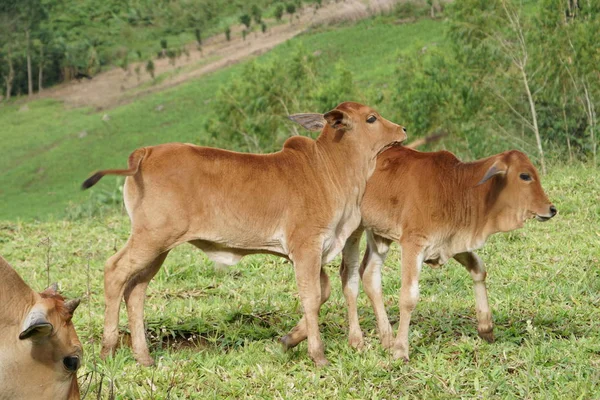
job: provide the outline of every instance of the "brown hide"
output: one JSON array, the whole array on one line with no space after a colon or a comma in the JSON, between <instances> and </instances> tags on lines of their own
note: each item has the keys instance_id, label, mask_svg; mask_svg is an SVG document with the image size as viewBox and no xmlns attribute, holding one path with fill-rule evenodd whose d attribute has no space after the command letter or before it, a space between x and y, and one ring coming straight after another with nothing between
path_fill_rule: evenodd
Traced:
<instances>
[{"instance_id":1,"label":"brown hide","mask_svg":"<svg viewBox=\"0 0 600 400\"><path fill-rule=\"evenodd\" d=\"M253 253L269 253L286 257L294 263L297 282L305 315L296 328L281 340L286 348L292 347L308 337L308 353L318 365L326 363L318 328L318 310L329 294L329 281L321 266L340 252L347 238L360 224L360 202L368 179L375 167L376 155L387 145L407 138L403 128L383 118L371 108L355 103L343 103L326 114L305 114L296 118L309 129L324 129L317 140L301 137L288 138L281 152L264 155L238 153L225 150L173 143L136 150L129 158L129 169L100 171L86 181L84 187L90 187L105 174L128 175L124 188L124 201L132 223L132 233L125 247L107 261L105 272L105 288L106 308L102 355L106 356L114 350L118 339L118 311L120 299L124 296L127 305L134 355L141 364L150 365L153 361L148 352L143 324L143 307L146 288L171 249L186 241L203 250L214 261L225 264L235 264L242 256Z\"/></svg>"},{"instance_id":2,"label":"brown hide","mask_svg":"<svg viewBox=\"0 0 600 400\"><path fill-rule=\"evenodd\" d=\"M532 217L549 218L553 216L550 203L541 186L537 171L525 155L518 151L512 151L474 162L463 163L448 151L426 153L397 146L384 152L378 159L376 171L369 181L361 208L363 224L366 228L372 227L376 234L395 241L429 245L434 241L434 236L456 235L469 237L469 243L456 244L464 251L483 241L491 234L501 231L508 231L520 228L525 220ZM501 163L505 169L498 172L486 182L480 183L490 168ZM523 181L518 177L523 173L530 174L532 181Z\"/></svg>"},{"instance_id":3,"label":"brown hide","mask_svg":"<svg viewBox=\"0 0 600 400\"><path fill-rule=\"evenodd\" d=\"M359 272L365 289L375 310L380 337L384 346L392 348L394 357L408 359L408 330L411 313L418 299L418 281L421 265L425 262L435 267L443 264L450 258L454 258L466 267L474 281L479 333L484 339L493 340L493 328L485 284L486 273L482 262L473 251L481 247L491 234L520 228L526 219L548 220L556 214L556 209L549 201L541 185L537 171L525 154L518 151L509 151L476 162L464 163L447 151L425 153L403 147L394 147L383 152L378 158L376 170L369 181L361 207L362 219L361 228L350 237L345 248L341 271L344 290L349 309L351 346L362 346L362 337L356 313L356 302ZM391 327L382 300L380 270L392 241L398 242L402 248L401 273L402 285L400 297L400 321L398 335L394 343ZM368 247L359 271L358 264L358 244L363 229L367 230Z\"/></svg>"},{"instance_id":4,"label":"brown hide","mask_svg":"<svg viewBox=\"0 0 600 400\"><path fill-rule=\"evenodd\" d=\"M0 399L14 400L45 399L79 400L79 392L76 373L82 357L82 348L71 320L73 313L79 302L78 300L67 302L56 292L56 287L51 287L38 294L27 285L4 259L0 257L0 332Z\"/></svg>"}]
</instances>

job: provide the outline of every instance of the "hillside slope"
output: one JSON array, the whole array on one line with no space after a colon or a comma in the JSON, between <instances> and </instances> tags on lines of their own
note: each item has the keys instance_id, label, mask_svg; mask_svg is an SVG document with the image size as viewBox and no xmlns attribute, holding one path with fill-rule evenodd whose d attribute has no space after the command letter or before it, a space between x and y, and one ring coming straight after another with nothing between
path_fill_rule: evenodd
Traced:
<instances>
[{"instance_id":1,"label":"hillside slope","mask_svg":"<svg viewBox=\"0 0 600 400\"><path fill-rule=\"evenodd\" d=\"M0 195L3 205L0 209L0 219L21 219L62 217L84 203L102 202L115 191L115 179L104 179L94 191L83 192L79 190L80 183L96 169L124 166L129 153L137 147L175 141L200 143L205 136L204 125L213 112L211 102L219 88L239 72L243 63L216 71L172 88L140 97L134 102L101 112L88 108L70 108L55 100L46 99L3 107L0 112L0 139L4 144L5 156L0 159ZM442 28L440 21L424 20L410 24L397 24L376 18L347 26L319 30L299 36L258 59L288 56L295 46L303 46L309 51L319 53L330 75L335 73L335 63L342 60L353 72L359 87L368 88L374 85L384 86L393 74L400 53L416 46L433 45L441 40ZM381 103L382 112L390 111Z\"/></svg>"}]
</instances>

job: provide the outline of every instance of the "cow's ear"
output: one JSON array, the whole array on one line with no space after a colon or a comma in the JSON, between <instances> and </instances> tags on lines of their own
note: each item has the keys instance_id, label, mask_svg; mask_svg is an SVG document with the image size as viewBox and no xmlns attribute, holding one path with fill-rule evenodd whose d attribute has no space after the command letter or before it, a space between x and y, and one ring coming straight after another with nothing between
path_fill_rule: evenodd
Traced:
<instances>
[{"instance_id":1,"label":"cow's ear","mask_svg":"<svg viewBox=\"0 0 600 400\"><path fill-rule=\"evenodd\" d=\"M352 122L349 117L346 113L340 110L335 109L323 115L324 118L331 127L337 130L348 130L352 128Z\"/></svg>"},{"instance_id":2,"label":"cow's ear","mask_svg":"<svg viewBox=\"0 0 600 400\"><path fill-rule=\"evenodd\" d=\"M64 304L65 309L66 309L71 316L72 316L74 312L77 308L79 305L81 300L79 299L71 299L73 300L66 301Z\"/></svg>"},{"instance_id":3,"label":"cow's ear","mask_svg":"<svg viewBox=\"0 0 600 400\"><path fill-rule=\"evenodd\" d=\"M39 339L51 335L53 330L53 325L48 321L46 313L44 309L38 305L35 305L26 317L22 326L22 330L19 336L19 340L30 339Z\"/></svg>"},{"instance_id":4,"label":"cow's ear","mask_svg":"<svg viewBox=\"0 0 600 400\"><path fill-rule=\"evenodd\" d=\"M290 120L297 123L306 129L310 131L320 131L325 127L326 121L322 114L314 113L301 113L297 114L293 114L288 116Z\"/></svg>"},{"instance_id":5,"label":"cow's ear","mask_svg":"<svg viewBox=\"0 0 600 400\"><path fill-rule=\"evenodd\" d=\"M42 292L40 294L42 295L53 296L57 294L58 290L58 285L55 281L55 283L53 283L47 288Z\"/></svg>"},{"instance_id":6,"label":"cow's ear","mask_svg":"<svg viewBox=\"0 0 600 400\"><path fill-rule=\"evenodd\" d=\"M478 182L477 186L478 186L484 183L493 177L497 175L502 175L506 174L507 169L507 165L504 162L500 161L496 161L487 171L482 179Z\"/></svg>"}]
</instances>

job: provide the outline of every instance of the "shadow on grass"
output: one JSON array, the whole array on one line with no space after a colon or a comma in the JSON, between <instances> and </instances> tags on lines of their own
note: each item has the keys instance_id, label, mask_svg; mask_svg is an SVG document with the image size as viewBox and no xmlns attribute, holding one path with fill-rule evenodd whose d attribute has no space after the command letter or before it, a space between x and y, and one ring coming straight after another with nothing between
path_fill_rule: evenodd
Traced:
<instances>
[{"instance_id":1,"label":"shadow on grass","mask_svg":"<svg viewBox=\"0 0 600 400\"><path fill-rule=\"evenodd\" d=\"M251 342L276 339L281 335L281 317L270 311L247 313L237 311L220 320L211 320L191 319L175 326L172 321L147 321L146 337L151 349L200 351L212 349L216 349L225 352L244 347L246 343ZM119 347L131 347L131 337L129 332L123 332L120 336Z\"/></svg>"},{"instance_id":2,"label":"shadow on grass","mask_svg":"<svg viewBox=\"0 0 600 400\"><path fill-rule=\"evenodd\" d=\"M523 310L513 310L509 312L493 312L494 332L497 343L509 343L519 346L523 345L526 339L536 340L565 340L570 341L588 337L593 337L594 333L591 325L573 324L570 319L559 313L541 315L541 313L534 313ZM474 309L464 308L429 310L414 313L411 320L410 331L419 331L418 345L429 345L439 342L441 337L447 340L451 338L456 341L463 337L478 337L477 328L477 321ZM395 330L398 325L398 317L395 315L389 320ZM374 320L362 324L363 328L377 325Z\"/></svg>"}]
</instances>

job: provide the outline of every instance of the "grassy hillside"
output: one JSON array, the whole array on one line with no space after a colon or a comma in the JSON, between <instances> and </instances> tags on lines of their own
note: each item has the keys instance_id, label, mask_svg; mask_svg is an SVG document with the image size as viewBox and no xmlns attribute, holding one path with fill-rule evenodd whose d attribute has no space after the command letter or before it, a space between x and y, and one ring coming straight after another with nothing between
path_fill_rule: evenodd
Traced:
<instances>
[{"instance_id":1,"label":"grassy hillside","mask_svg":"<svg viewBox=\"0 0 600 400\"><path fill-rule=\"evenodd\" d=\"M251 256L222 274L215 271L202 253L188 245L175 248L150 286L145 311L152 352L158 363L156 369L137 366L128 347L119 349L115 358L102 362L97 358L103 322L102 270L105 260L126 241L130 226L123 214L71 222L7 222L0 225L0 252L37 291L46 287L46 258L48 254L51 280L57 280L68 297L83 296L83 302L73 319L85 348L85 361L79 376L85 392L89 385L91 398L96 398L102 380L102 398L108 398L112 385L118 399L311 398L389 399L394 398L464 398L591 399L600 396L600 338L597 327L600 316L600 206L597 201L600 185L596 171L582 167L557 167L542 183L561 214L547 223L528 222L522 230L493 237L479 253L487 266L489 295L495 323L497 341L492 345L478 339L471 279L463 268L453 261L439 270L423 268L420 301L413 315L410 338L411 362L394 362L378 343L374 314L364 293L359 296L360 322L366 337L366 347L357 353L348 346L345 306L337 273L337 260L327 267L332 283L332 296L320 312L321 331L331 367L317 370L308 358L305 343L289 353L283 353L277 340L296 324L301 312L291 265L273 256ZM383 270L384 300L393 325L397 325L400 278L398 249L394 246ZM121 331L127 331L123 307L121 315Z\"/></svg>"},{"instance_id":2,"label":"grassy hillside","mask_svg":"<svg viewBox=\"0 0 600 400\"><path fill-rule=\"evenodd\" d=\"M0 208L0 219L45 219L49 217L61 218L80 204L90 201L96 206L99 193L114 190L114 178L106 179L94 191L80 192L79 185L93 170L125 166L130 152L137 147L175 141L198 143L209 143L204 126L207 120L214 112L211 101L218 90L243 68L243 64L225 69L166 91L141 98L130 104L107 111L97 112L84 109L66 109L59 103L47 100L16 104L0 107L0 138L4 145L4 155L0 161L0 195L5 205ZM365 91L358 100L366 101L366 96L375 97L374 92L385 92L385 84L394 71L397 60L403 51L437 43L442 40L442 25L438 22L425 20L412 24L396 25L389 19L378 18L353 25L306 34L280 46L259 59L267 61L275 56L285 60L299 45L311 52L320 51L326 74L334 75L336 62L342 61L353 72L358 87ZM393 111L383 103L378 107L384 115L393 117ZM355 46L368 40L369 46Z\"/></svg>"}]
</instances>

